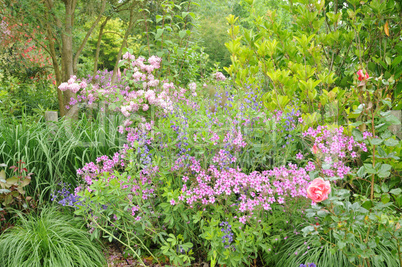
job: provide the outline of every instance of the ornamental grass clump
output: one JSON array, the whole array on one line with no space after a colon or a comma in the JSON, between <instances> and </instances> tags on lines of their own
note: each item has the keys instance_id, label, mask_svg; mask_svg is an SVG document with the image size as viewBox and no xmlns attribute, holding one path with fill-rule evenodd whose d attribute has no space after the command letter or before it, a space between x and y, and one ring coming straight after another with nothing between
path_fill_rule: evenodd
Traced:
<instances>
[{"instance_id":1,"label":"ornamental grass clump","mask_svg":"<svg viewBox=\"0 0 402 267\"><path fill-rule=\"evenodd\" d=\"M53 208L44 208L40 214L31 214L27 216L20 215L20 220L15 227L11 228L3 233L0 238L0 266L7 267L13 267L17 266L22 267L41 267L96 266L105 266L106 262L101 250L100 244L91 241L81 219L77 219L62 213Z\"/></svg>"}]
</instances>

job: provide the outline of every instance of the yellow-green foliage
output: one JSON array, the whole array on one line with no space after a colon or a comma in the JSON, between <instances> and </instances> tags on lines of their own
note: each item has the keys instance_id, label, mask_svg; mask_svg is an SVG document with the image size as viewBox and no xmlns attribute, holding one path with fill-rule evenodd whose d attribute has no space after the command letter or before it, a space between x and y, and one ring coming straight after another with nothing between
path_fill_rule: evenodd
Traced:
<instances>
[{"instance_id":1,"label":"yellow-green foliage","mask_svg":"<svg viewBox=\"0 0 402 267\"><path fill-rule=\"evenodd\" d=\"M237 85L257 84L269 91L264 97L264 104L269 109L284 109L287 105L296 106L304 113L304 118L312 121L325 118L332 122L341 116L349 107L353 107L358 101L355 93L348 94L349 101L345 102L345 96L353 79L358 79L355 74L358 69L363 69L373 76L384 75L385 78L400 81L402 70L400 65L402 45L398 40L398 33L401 29L401 18L394 14L400 14L401 6L393 0L385 1L352 1L347 5L332 1L312 0L298 0L287 3L282 2L282 7L270 8L261 13L261 0L245 0L243 6L248 8L249 18L240 18L230 14L227 18L230 41L225 44L231 55L232 66L224 69L230 74ZM394 88L398 91L402 91L402 82L395 82Z\"/></svg>"},{"instance_id":2,"label":"yellow-green foliage","mask_svg":"<svg viewBox=\"0 0 402 267\"><path fill-rule=\"evenodd\" d=\"M98 69L107 69L112 70L116 62L116 58L121 46L127 25L121 20L119 18L115 18L108 21L104 29L100 49L100 53L98 65ZM88 41L89 45L84 53L90 58L94 58L100 29L100 25L104 22L102 20L94 31ZM130 35L127 41L127 46L133 50L135 55L139 50L141 44L137 41L141 36ZM87 26L90 27L89 23Z\"/></svg>"}]
</instances>

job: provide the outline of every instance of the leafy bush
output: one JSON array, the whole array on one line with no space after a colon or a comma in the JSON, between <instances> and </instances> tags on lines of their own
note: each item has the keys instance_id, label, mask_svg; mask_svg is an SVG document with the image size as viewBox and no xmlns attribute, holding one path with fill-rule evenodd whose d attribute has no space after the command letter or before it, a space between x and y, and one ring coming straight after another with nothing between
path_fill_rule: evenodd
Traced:
<instances>
[{"instance_id":1,"label":"leafy bush","mask_svg":"<svg viewBox=\"0 0 402 267\"><path fill-rule=\"evenodd\" d=\"M37 121L38 117L43 115L45 110L53 110L57 109L57 102L56 89L52 83L48 80L30 79L28 81L11 76L0 78L0 114L2 118L7 118L9 122L15 121L22 122L24 117L29 117L30 120Z\"/></svg>"},{"instance_id":2,"label":"leafy bush","mask_svg":"<svg viewBox=\"0 0 402 267\"><path fill-rule=\"evenodd\" d=\"M53 208L46 208L39 214L31 214L27 216L20 215L20 221L16 226L6 231L1 235L0 242L0 262L1 266L39 266L105 266L105 259L100 249L100 245L91 241L87 232L81 220L59 212Z\"/></svg>"},{"instance_id":3,"label":"leafy bush","mask_svg":"<svg viewBox=\"0 0 402 267\"><path fill-rule=\"evenodd\" d=\"M264 14L256 8L259 1L251 0L244 5L249 11L250 15L247 19L249 27L241 26L243 19L232 15L228 16L230 41L225 44L231 54L232 65L226 69L238 86L242 86L246 83L261 83L261 87L269 89L264 98L265 105L269 110L282 109L287 105L296 106L314 122L342 122L342 115L350 114L344 98L359 99L347 89L353 82L354 73L359 69L363 69L377 76L396 81L391 86L395 105L400 98L402 69L400 63L402 59L400 37L401 26L400 19L401 5L396 1L361 1L355 0L346 2L342 1L310 1L304 0L294 1L281 7L267 9ZM277 15L284 12L289 15L290 24ZM331 109L336 109L332 119L328 115Z\"/></svg>"},{"instance_id":4,"label":"leafy bush","mask_svg":"<svg viewBox=\"0 0 402 267\"><path fill-rule=\"evenodd\" d=\"M16 166L11 166L10 169L12 169L14 176L7 178L4 170L0 170L0 223L1 227L0 230L3 230L8 227L11 221L8 215L6 219L6 215L13 209L16 209L20 211L26 211L31 208L35 208L35 204L31 196L26 196L24 187L28 186L31 181L31 177L32 173L28 173L28 170L24 166L25 162L19 161ZM3 164L0 164L0 167L7 166Z\"/></svg>"}]
</instances>

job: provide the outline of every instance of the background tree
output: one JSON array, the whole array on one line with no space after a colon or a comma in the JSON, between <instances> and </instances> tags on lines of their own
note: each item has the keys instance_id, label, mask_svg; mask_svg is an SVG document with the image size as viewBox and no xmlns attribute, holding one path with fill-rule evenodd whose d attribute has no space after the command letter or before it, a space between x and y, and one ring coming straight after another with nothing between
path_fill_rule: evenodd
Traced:
<instances>
[{"instance_id":1,"label":"background tree","mask_svg":"<svg viewBox=\"0 0 402 267\"><path fill-rule=\"evenodd\" d=\"M100 20L106 7L106 0L99 0L85 1L71 0L55 1L51 0L37 1L28 0L24 1L6 0L1 0L1 15L8 18L11 22L19 26L21 31L24 31L27 35L31 35L30 27L39 27L43 29L46 41L42 43L35 35L30 37L49 54L51 58L57 85L61 84L62 81L67 81L77 70L78 59L89 37ZM58 89L58 99L60 114L63 117L67 112L65 106L73 95L70 91L62 92ZM76 27L83 23L83 17L92 19L92 24L83 37L78 42L77 37L79 32L83 27ZM79 43L79 45L74 44Z\"/></svg>"}]
</instances>

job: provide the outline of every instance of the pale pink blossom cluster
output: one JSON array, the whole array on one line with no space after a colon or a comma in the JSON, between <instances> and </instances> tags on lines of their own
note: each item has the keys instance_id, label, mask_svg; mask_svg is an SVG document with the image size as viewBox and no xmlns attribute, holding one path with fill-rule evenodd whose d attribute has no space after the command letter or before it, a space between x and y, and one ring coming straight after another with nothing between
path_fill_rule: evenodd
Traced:
<instances>
[{"instance_id":1,"label":"pale pink blossom cluster","mask_svg":"<svg viewBox=\"0 0 402 267\"><path fill-rule=\"evenodd\" d=\"M190 89L190 92L191 90L193 96L197 96L196 90L197 86L195 82L193 82L188 85Z\"/></svg>"},{"instance_id":2,"label":"pale pink blossom cluster","mask_svg":"<svg viewBox=\"0 0 402 267\"><path fill-rule=\"evenodd\" d=\"M152 73L155 70L160 68L160 64L162 59L156 56L151 56L148 60L149 65L145 64L145 58L143 57L139 57L136 59L134 55L132 55L128 52L127 52L123 55L123 59L128 60L130 65L134 69L134 73L133 77L136 81L145 80L146 78L146 74L140 72L142 71L146 72L148 74Z\"/></svg>"},{"instance_id":3,"label":"pale pink blossom cluster","mask_svg":"<svg viewBox=\"0 0 402 267\"><path fill-rule=\"evenodd\" d=\"M76 81L77 81L77 77L74 75L72 75L68 81L68 82L61 83L59 87L58 88L62 91L70 90L71 91L74 93L79 93L77 92L81 89L85 89L87 87L87 83L84 81L78 84Z\"/></svg>"},{"instance_id":4,"label":"pale pink blossom cluster","mask_svg":"<svg viewBox=\"0 0 402 267\"><path fill-rule=\"evenodd\" d=\"M130 54L131 53L127 52L121 57L124 59L135 60L135 56Z\"/></svg>"},{"instance_id":5,"label":"pale pink blossom cluster","mask_svg":"<svg viewBox=\"0 0 402 267\"><path fill-rule=\"evenodd\" d=\"M0 44L2 40L3 39L7 37L7 35L10 35L10 30L8 28L8 23L6 21L2 20L0 23Z\"/></svg>"},{"instance_id":6,"label":"pale pink blossom cluster","mask_svg":"<svg viewBox=\"0 0 402 267\"><path fill-rule=\"evenodd\" d=\"M221 72L217 72L213 74L214 78L218 81L225 81L226 79L225 75Z\"/></svg>"},{"instance_id":7,"label":"pale pink blossom cluster","mask_svg":"<svg viewBox=\"0 0 402 267\"><path fill-rule=\"evenodd\" d=\"M150 107L152 105L156 107L159 107L166 112L173 109L172 103L170 99L165 91L163 91L158 94L153 90L150 89L146 91L143 90L133 91L125 97L121 104L120 111L125 117L129 117L133 113L137 112L140 110L147 111Z\"/></svg>"},{"instance_id":8,"label":"pale pink blossom cluster","mask_svg":"<svg viewBox=\"0 0 402 267\"><path fill-rule=\"evenodd\" d=\"M126 60L125 68L123 73L130 76L134 82L134 86L129 86L123 78L119 77L115 86L110 83L111 77L111 73L103 72L96 76L82 81L77 80L76 76L72 76L67 82L60 84L59 89L63 91L69 90L78 95L70 100L70 106L74 105L80 102L84 102L91 104L99 100L103 100L109 105L113 104L116 108L115 111L120 111L126 118L132 114L141 111L147 112L153 106L159 109L164 113L170 112L173 108L172 103L170 90L176 87L167 81L159 82L152 73L152 72L160 68L161 58L152 55L148 60L149 65L144 63L146 58L140 57L136 58L128 52L123 55L123 60ZM161 88L157 87L161 84Z\"/></svg>"}]
</instances>

